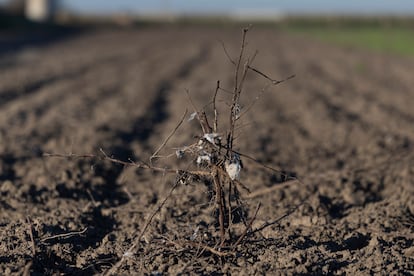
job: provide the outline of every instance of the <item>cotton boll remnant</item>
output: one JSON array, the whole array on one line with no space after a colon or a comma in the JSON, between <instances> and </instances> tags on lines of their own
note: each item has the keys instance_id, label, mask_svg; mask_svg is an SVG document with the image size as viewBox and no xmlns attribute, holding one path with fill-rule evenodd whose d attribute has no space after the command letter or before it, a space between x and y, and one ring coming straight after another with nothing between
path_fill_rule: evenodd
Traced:
<instances>
[{"instance_id":1,"label":"cotton boll remnant","mask_svg":"<svg viewBox=\"0 0 414 276\"><path fill-rule=\"evenodd\" d=\"M203 154L198 156L196 161L198 165L207 164L209 164L211 161L211 156L208 154Z\"/></svg>"},{"instance_id":2,"label":"cotton boll remnant","mask_svg":"<svg viewBox=\"0 0 414 276\"><path fill-rule=\"evenodd\" d=\"M176 153L177 158L180 159L184 157L184 150L182 149L177 149L175 153Z\"/></svg>"},{"instance_id":3,"label":"cotton boll remnant","mask_svg":"<svg viewBox=\"0 0 414 276\"><path fill-rule=\"evenodd\" d=\"M231 161L227 160L225 163L225 168L231 180L238 180L240 177L240 172L242 168L240 157L238 154L234 154L234 155Z\"/></svg>"},{"instance_id":4,"label":"cotton boll remnant","mask_svg":"<svg viewBox=\"0 0 414 276\"><path fill-rule=\"evenodd\" d=\"M189 117L188 121L192 121L197 115L197 112L193 112Z\"/></svg>"},{"instance_id":5,"label":"cotton boll remnant","mask_svg":"<svg viewBox=\"0 0 414 276\"><path fill-rule=\"evenodd\" d=\"M239 163L234 163L226 162L225 167L228 174L231 180L234 180L239 179L240 175L241 167Z\"/></svg>"},{"instance_id":6,"label":"cotton boll remnant","mask_svg":"<svg viewBox=\"0 0 414 276\"><path fill-rule=\"evenodd\" d=\"M200 151L204 149L203 143L204 144L203 140L199 140L197 146L198 150L200 150Z\"/></svg>"},{"instance_id":7,"label":"cotton boll remnant","mask_svg":"<svg viewBox=\"0 0 414 276\"><path fill-rule=\"evenodd\" d=\"M215 141L216 137L218 139L220 139L220 135L216 133L208 133L204 134L203 138L205 139L212 144L216 145L214 144L216 144Z\"/></svg>"}]
</instances>

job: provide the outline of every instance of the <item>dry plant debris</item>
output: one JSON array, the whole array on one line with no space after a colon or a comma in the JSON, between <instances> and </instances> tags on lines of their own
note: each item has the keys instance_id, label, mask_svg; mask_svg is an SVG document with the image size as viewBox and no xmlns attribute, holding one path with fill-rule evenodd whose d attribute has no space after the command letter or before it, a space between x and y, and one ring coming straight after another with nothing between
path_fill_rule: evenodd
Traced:
<instances>
[{"instance_id":1,"label":"dry plant debris","mask_svg":"<svg viewBox=\"0 0 414 276\"><path fill-rule=\"evenodd\" d=\"M75 154L63 154L45 153L44 157L79 158L95 158L139 169L146 169L165 174L176 174L175 182L168 194L146 220L145 224L134 239L133 243L114 265L106 271L105 275L114 275L124 263L136 253L146 232L155 216L160 212L177 187L191 183L200 183L207 186L209 194L213 195L215 210L212 215L216 218L217 227L215 232L209 233L209 239L198 240L198 227L191 236L178 241L168 241L171 245L181 248L188 248L198 253L207 251L223 260L227 257L236 257L236 249L244 240L248 236L256 233L286 217L289 213L273 222L264 224L256 229L251 229L261 207L260 203L254 208L253 215L248 216L249 207L245 200L263 192L259 191L251 193L248 186L241 182L241 173L243 169L242 157L255 161L264 168L283 175L280 171L261 163L254 158L237 151L235 134L239 121L245 113L249 111L255 102L253 102L243 110L240 103L247 76L249 72L255 73L268 80L269 84L261 90L261 94L254 100L258 99L270 85L277 85L294 77L293 75L281 80L273 79L252 65L257 53L256 51L252 56L246 56L246 39L249 28L243 28L240 49L237 59L232 59L223 44L223 49L229 60L234 66L234 86L231 92L221 87L218 80L212 101L201 109L197 108L191 98L189 91L187 91L188 97L194 111L187 117L187 109L177 125L150 158L149 162L129 160L125 161L114 158L105 153L102 149L100 155L90 154L79 155ZM196 136L193 144L182 146L166 157L174 156L178 159L189 158L196 167L192 169L181 169L161 167L155 164L158 159L166 158L159 154L187 118L188 122L197 121L200 126L201 134ZM226 110L218 110L217 105L217 97L220 92L231 93L231 101ZM226 128L219 126L219 116L228 114L228 124ZM85 230L42 239L44 241L61 237L82 234ZM247 192L244 199L241 195L241 190ZM212 112L211 117L207 111L209 107ZM297 180L289 180L289 184ZM240 227L241 222L244 226Z\"/></svg>"}]
</instances>

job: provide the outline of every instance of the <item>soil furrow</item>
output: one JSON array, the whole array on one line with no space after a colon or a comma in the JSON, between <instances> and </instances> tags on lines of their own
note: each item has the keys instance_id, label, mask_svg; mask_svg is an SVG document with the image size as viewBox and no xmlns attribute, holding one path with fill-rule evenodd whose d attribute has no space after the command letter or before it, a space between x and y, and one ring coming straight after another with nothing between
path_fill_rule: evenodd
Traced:
<instances>
[{"instance_id":1,"label":"soil furrow","mask_svg":"<svg viewBox=\"0 0 414 276\"><path fill-rule=\"evenodd\" d=\"M97 61L91 64L88 64L79 68L77 68L73 71L65 72L61 75L49 76L43 79L37 80L33 82L25 84L24 87L16 89L3 91L0 94L0 107L9 103L9 102L17 99L20 100L20 98L31 94L37 92L46 86L53 85L54 83L69 80L75 80L89 71L100 66L106 66L110 64L114 63L114 61L119 62L124 62L119 60L119 57L112 57L106 59Z\"/></svg>"},{"instance_id":2,"label":"soil furrow","mask_svg":"<svg viewBox=\"0 0 414 276\"><path fill-rule=\"evenodd\" d=\"M260 203L262 207L253 222L253 230L268 224L259 234L248 230L246 240L230 251L234 256L216 258L211 251L198 251L182 242L213 244L216 226L213 197L205 185L191 182L177 187L162 210L157 214L134 252L126 251L170 188L174 177L117 165L97 158L41 158L44 152L68 154L101 154L98 149L115 158L146 161L176 126L185 110L203 109L212 116L211 100L218 80L222 89L217 96L219 112L219 135L225 136L235 76L234 67L218 41L222 40L230 57L237 58L241 34L238 28L186 27L164 26L93 31L55 43L14 52L0 65L0 255L0 274L95 274L104 272L123 256L129 256L117 274L241 274L351 274L405 274L412 268L412 238L414 206L412 185L414 173L412 148L414 144L411 79L409 73L414 67L414 61L352 49L344 49L281 33L271 28L254 28L249 32L246 54L252 57L258 48L253 66L272 78L282 79L294 73L296 77L280 85L266 87L269 81L252 72L248 74L240 103L242 116L237 127L235 144L238 150L282 172L270 171L242 156L241 182L252 190L252 194L240 189L247 213ZM174 149L194 142L202 133L197 120L186 120L159 154L172 157L151 160L160 167L205 169L189 159L176 160ZM233 222L243 232L246 225ZM297 177L301 180L280 183Z\"/></svg>"},{"instance_id":3,"label":"soil furrow","mask_svg":"<svg viewBox=\"0 0 414 276\"><path fill-rule=\"evenodd\" d=\"M334 72L338 72L338 68L329 68L329 66L316 65L309 70L314 72L318 79L324 79L327 84L335 88L327 90L327 92L332 92L338 98L347 102L348 106L357 101L359 107L364 108L376 109L380 114L364 112L363 115L370 117L381 115L385 118L389 119L390 115L392 117L396 116L398 120L402 120L406 121L406 127L411 128L412 126L411 122L414 117L412 115L401 110L401 105L397 105L388 103L384 103L382 99L386 97L379 97L379 95L382 91L390 100L394 95L394 91L387 91L382 87L373 87L372 84L370 88L359 88L355 83L363 82L364 80L357 81L352 82L338 78L337 73L331 73ZM370 83L375 83L372 81L365 80ZM338 75L343 75L346 73L343 72ZM358 101L355 99L360 98Z\"/></svg>"}]
</instances>

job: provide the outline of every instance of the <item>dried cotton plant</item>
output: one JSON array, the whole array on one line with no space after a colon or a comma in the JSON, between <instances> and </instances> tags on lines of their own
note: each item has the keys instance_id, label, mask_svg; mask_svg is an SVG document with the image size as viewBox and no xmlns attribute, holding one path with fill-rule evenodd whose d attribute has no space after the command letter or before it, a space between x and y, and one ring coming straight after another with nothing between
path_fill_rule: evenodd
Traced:
<instances>
[{"instance_id":1,"label":"dried cotton plant","mask_svg":"<svg viewBox=\"0 0 414 276\"><path fill-rule=\"evenodd\" d=\"M255 56L245 58L246 35L249 28L244 28L242 34L241 48L237 59L233 61L224 47L225 53L234 67L234 86L231 92L231 102L227 110L218 110L216 105L218 93L224 90L218 81L210 106L213 112L210 119L205 110L198 110L189 97L194 112L188 116L186 111L176 127L151 157L149 163L117 160L111 157L101 150L101 155L72 155L47 154L45 156L85 158L100 158L107 161L141 169L147 169L164 173L176 174L176 180L169 193L150 216L130 247L113 267L107 271L107 275L115 274L120 267L138 248L141 240L155 216L163 207L174 191L179 185L191 182L208 183L209 193L214 195L214 203L216 211L218 228L215 233L210 233L214 241L205 244L194 241L198 234L198 227L191 237L187 237L185 246L198 248L201 246L204 250L220 257L233 256L235 249L251 231L252 225L260 208L260 203L255 209L251 217L247 217L247 212L241 212L236 210L246 209L240 197L240 189L250 191L241 181L241 174L243 169L242 158L246 158L255 161L257 160L235 150L235 133L241 116L252 107L249 106L243 111L240 102L246 77L249 72L256 73L268 80L270 85L276 85L293 77L293 75L283 80L276 81L252 66L252 62ZM179 159L189 156L194 163L195 170L158 167L154 164L154 159L163 158L159 154L185 120L191 123L196 122L200 125L201 133L191 145L185 145L177 149L169 156L174 156ZM229 123L227 129L219 129L219 114L227 114ZM232 216L236 213L240 216L239 220L245 224L242 231L240 227L235 227ZM268 169L275 170L267 166L263 166Z\"/></svg>"}]
</instances>

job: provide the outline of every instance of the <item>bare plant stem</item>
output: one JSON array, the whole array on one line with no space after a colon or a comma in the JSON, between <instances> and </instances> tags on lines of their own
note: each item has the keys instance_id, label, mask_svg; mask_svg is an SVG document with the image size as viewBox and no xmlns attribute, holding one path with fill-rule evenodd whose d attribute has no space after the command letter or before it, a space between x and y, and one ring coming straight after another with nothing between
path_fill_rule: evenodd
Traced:
<instances>
[{"instance_id":1,"label":"bare plant stem","mask_svg":"<svg viewBox=\"0 0 414 276\"><path fill-rule=\"evenodd\" d=\"M218 79L215 92L213 97L213 101L214 118L214 124L213 129L216 134L218 130L218 112L216 106L216 100L218 92L220 88L220 82Z\"/></svg>"},{"instance_id":2,"label":"bare plant stem","mask_svg":"<svg viewBox=\"0 0 414 276\"><path fill-rule=\"evenodd\" d=\"M32 257L34 258L36 254L36 248L33 232L33 227L32 222L30 218L31 217L27 217L28 228L29 228L28 230L31 242L32 252Z\"/></svg>"},{"instance_id":3,"label":"bare plant stem","mask_svg":"<svg viewBox=\"0 0 414 276\"><path fill-rule=\"evenodd\" d=\"M255 198L260 196L268 194L272 194L272 192L282 189L284 189L294 184L295 183L300 183L296 180L289 180L291 181L287 181L280 184L273 185L273 186L260 189L257 190L245 196L244 198L249 199Z\"/></svg>"},{"instance_id":4,"label":"bare plant stem","mask_svg":"<svg viewBox=\"0 0 414 276\"><path fill-rule=\"evenodd\" d=\"M150 163L152 163L152 160L155 158L159 157L158 154L165 146L171 138L176 132L182 124L187 114L187 110L186 109L181 119L177 125L164 141L160 146L153 154L150 158Z\"/></svg>"},{"instance_id":5,"label":"bare plant stem","mask_svg":"<svg viewBox=\"0 0 414 276\"><path fill-rule=\"evenodd\" d=\"M233 149L233 140L234 132L236 117L235 111L237 107L240 95L239 82L240 67L242 62L243 57L245 48L245 43L246 35L248 31L248 28L244 28L242 38L241 47L238 59L236 64L235 73L234 88L233 93L232 104L230 110L229 119L230 127L229 132L227 138L227 144L228 148L227 155L229 154L229 151Z\"/></svg>"},{"instance_id":6,"label":"bare plant stem","mask_svg":"<svg viewBox=\"0 0 414 276\"><path fill-rule=\"evenodd\" d=\"M205 250L209 251L211 253L220 257L225 257L232 256L236 255L232 252L226 252L220 251L214 248L204 244L195 242L193 241L186 241L181 245L180 243L176 242L172 242L173 245L186 246L186 245L191 247L199 249L200 247L203 251Z\"/></svg>"},{"instance_id":7,"label":"bare plant stem","mask_svg":"<svg viewBox=\"0 0 414 276\"><path fill-rule=\"evenodd\" d=\"M282 220L289 216L296 211L299 207L303 205L307 199L308 198L305 198L297 205L288 210L287 212L278 218L270 222L266 222L259 227L255 229L248 233L250 235L254 234L255 233L260 232L266 228L270 226L274 225L278 223Z\"/></svg>"},{"instance_id":8,"label":"bare plant stem","mask_svg":"<svg viewBox=\"0 0 414 276\"><path fill-rule=\"evenodd\" d=\"M232 182L230 179L229 183L228 192L228 229L227 227L228 231L229 239L232 240L232 235L231 231L232 227L232 203L231 205L232 199Z\"/></svg>"},{"instance_id":9,"label":"bare plant stem","mask_svg":"<svg viewBox=\"0 0 414 276\"><path fill-rule=\"evenodd\" d=\"M221 248L224 244L225 240L225 230L224 219L225 213L224 208L223 193L220 179L218 170L216 168L215 170L213 178L213 179L216 192L216 204L219 211L219 217L220 237L220 246Z\"/></svg>"},{"instance_id":10,"label":"bare plant stem","mask_svg":"<svg viewBox=\"0 0 414 276\"><path fill-rule=\"evenodd\" d=\"M258 212L261 206L261 203L259 203L256 208L255 212L249 223L246 227L244 231L237 241L236 242L232 247L234 248L237 247L246 236L248 232L251 228L253 223L256 218Z\"/></svg>"},{"instance_id":11,"label":"bare plant stem","mask_svg":"<svg viewBox=\"0 0 414 276\"><path fill-rule=\"evenodd\" d=\"M59 154L45 153L42 155L46 157L69 158L81 159L84 158L90 158L103 160L118 164L123 165L127 167L134 167L138 169L146 169L154 171L154 172L169 173L175 174L180 173L181 170L178 169L164 168L153 166L142 162L138 163L131 160L127 162L108 156L101 148L101 152L105 156L99 156L92 154L77 155L72 153L68 154ZM211 172L207 171L199 170L186 170L185 173L189 175L197 176L202 177L211 177Z\"/></svg>"},{"instance_id":12,"label":"bare plant stem","mask_svg":"<svg viewBox=\"0 0 414 276\"><path fill-rule=\"evenodd\" d=\"M45 242L53 239L64 238L68 238L76 235L80 235L86 232L88 228L87 227L81 231L74 231L66 233L56 235L49 237L48 237L41 239L41 242Z\"/></svg>"}]
</instances>

